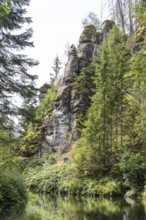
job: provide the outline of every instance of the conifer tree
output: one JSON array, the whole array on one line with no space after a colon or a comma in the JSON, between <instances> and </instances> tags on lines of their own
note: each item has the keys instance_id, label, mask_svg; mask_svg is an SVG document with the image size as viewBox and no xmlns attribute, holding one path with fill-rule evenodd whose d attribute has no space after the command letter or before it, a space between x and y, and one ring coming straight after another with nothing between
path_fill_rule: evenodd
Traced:
<instances>
[{"instance_id":1,"label":"conifer tree","mask_svg":"<svg viewBox=\"0 0 146 220\"><path fill-rule=\"evenodd\" d=\"M14 95L19 95L24 98L28 96L30 97L33 96L36 91L33 85L33 82L37 77L28 73L28 68L34 66L38 64L38 62L22 54L23 53L18 52L26 47L33 47L33 42L31 42L32 33L32 29L28 29L25 31L21 30L24 24L30 24L32 21L30 17L25 16L26 12L26 8L25 7L29 5L30 0L19 0L21 1L13 0L9 0L8 3L10 9L9 13L1 13L0 16L0 117L3 117L9 115L18 113L18 109L12 101ZM4 2L1 0L0 3Z\"/></svg>"},{"instance_id":2,"label":"conifer tree","mask_svg":"<svg viewBox=\"0 0 146 220\"><path fill-rule=\"evenodd\" d=\"M124 75L128 70L128 64L129 56L128 52L126 48L126 38L121 34L119 30L115 27L110 33L108 42L104 42L101 48L100 62L96 64L96 74L95 78L96 90L95 94L92 99L91 107L89 109L87 116L87 120L85 123L85 127L82 132L82 136L79 145L80 147L78 151L77 158L77 165L78 169L87 174L90 175L95 173L102 169L110 169L116 158L116 154L122 149L123 143L123 137L124 133L123 129L124 123L123 119L124 117L123 107L126 105L125 101L126 87L124 79Z\"/></svg>"},{"instance_id":3,"label":"conifer tree","mask_svg":"<svg viewBox=\"0 0 146 220\"><path fill-rule=\"evenodd\" d=\"M9 13L10 9L10 6L8 4L8 0L4 0L2 4L0 4L0 12L1 14L5 14Z\"/></svg>"},{"instance_id":4,"label":"conifer tree","mask_svg":"<svg viewBox=\"0 0 146 220\"><path fill-rule=\"evenodd\" d=\"M131 95L133 101L130 102L132 111L131 114L131 118L133 122L132 128L132 145L131 143L132 148L136 149L140 152L144 146L146 142L145 133L146 135L146 90L145 92L146 84L146 61L145 63L146 57L146 53L145 55L146 48L146 44L144 43L140 51L137 52L131 59L131 66L130 79L132 82L130 89Z\"/></svg>"},{"instance_id":5,"label":"conifer tree","mask_svg":"<svg viewBox=\"0 0 146 220\"><path fill-rule=\"evenodd\" d=\"M57 55L53 62L53 67L52 65L53 73L50 73L51 77L51 84L53 84L57 82L58 80L59 73L61 68L63 68L61 66L61 62L58 56L59 55Z\"/></svg>"},{"instance_id":6,"label":"conifer tree","mask_svg":"<svg viewBox=\"0 0 146 220\"><path fill-rule=\"evenodd\" d=\"M140 0L138 4L137 2L136 8L137 8L136 12L138 12L136 14L138 25L145 25L146 23L146 1L144 0Z\"/></svg>"}]
</instances>

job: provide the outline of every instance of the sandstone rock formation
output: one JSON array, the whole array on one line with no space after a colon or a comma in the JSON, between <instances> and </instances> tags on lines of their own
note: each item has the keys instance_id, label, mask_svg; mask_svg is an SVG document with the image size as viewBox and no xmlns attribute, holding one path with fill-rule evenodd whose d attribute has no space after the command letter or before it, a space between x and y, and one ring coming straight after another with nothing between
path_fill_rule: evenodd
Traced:
<instances>
[{"instance_id":1,"label":"sandstone rock formation","mask_svg":"<svg viewBox=\"0 0 146 220\"><path fill-rule=\"evenodd\" d=\"M41 100L45 98L46 95L48 90L50 87L51 86L47 83L45 83L39 90L40 94L39 95L39 99L41 103Z\"/></svg>"},{"instance_id":2,"label":"sandstone rock formation","mask_svg":"<svg viewBox=\"0 0 146 220\"><path fill-rule=\"evenodd\" d=\"M108 39L108 34L112 28L115 24L115 22L111 20L105 20L102 24L102 38L106 40Z\"/></svg>"},{"instance_id":3,"label":"sandstone rock formation","mask_svg":"<svg viewBox=\"0 0 146 220\"><path fill-rule=\"evenodd\" d=\"M79 40L79 44L77 48L73 45L71 47L68 53L68 60L64 70L64 74L61 81L60 85L56 93L56 97L54 103L52 115L45 118L43 126L43 136L42 147L49 150L50 152L55 151L62 148L66 149L78 139L78 133L76 128L77 124L77 116L85 105L83 105L82 96L79 95L79 91L74 90L73 83L75 78L80 72L83 67L87 67L91 62L99 53L99 46L104 38L107 38L107 36L114 23L110 21L105 21L103 27L103 33L97 33L95 27L92 25L85 27L81 35Z\"/></svg>"}]
</instances>

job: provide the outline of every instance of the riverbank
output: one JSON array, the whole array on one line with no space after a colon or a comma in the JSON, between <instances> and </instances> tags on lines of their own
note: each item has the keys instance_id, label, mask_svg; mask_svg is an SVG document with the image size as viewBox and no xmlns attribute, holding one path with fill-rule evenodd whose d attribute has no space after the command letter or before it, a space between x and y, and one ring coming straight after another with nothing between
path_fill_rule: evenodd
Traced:
<instances>
[{"instance_id":1,"label":"riverbank","mask_svg":"<svg viewBox=\"0 0 146 220\"><path fill-rule=\"evenodd\" d=\"M125 180L121 174L115 177L114 175L99 175L93 177L95 178L89 177L80 177L76 175L74 167L72 164L63 164L61 165L54 165L47 167L38 167L34 169L29 169L25 175L28 190L29 190L34 193L49 194L64 194L84 196L110 197L118 196L123 197L125 195L129 197L134 197L137 193L134 189L127 184L128 185L124 185L126 184Z\"/></svg>"}]
</instances>

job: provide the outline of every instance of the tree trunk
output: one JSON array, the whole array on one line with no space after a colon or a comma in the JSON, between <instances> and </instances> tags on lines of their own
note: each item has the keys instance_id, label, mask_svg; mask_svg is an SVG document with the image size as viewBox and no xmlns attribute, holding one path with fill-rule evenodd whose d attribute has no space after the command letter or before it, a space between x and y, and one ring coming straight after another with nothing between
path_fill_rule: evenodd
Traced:
<instances>
[{"instance_id":1,"label":"tree trunk","mask_svg":"<svg viewBox=\"0 0 146 220\"><path fill-rule=\"evenodd\" d=\"M129 27L130 35L134 34L133 33L133 23L132 12L133 8L132 10L132 4L133 6L132 0L128 0L128 6L129 20Z\"/></svg>"},{"instance_id":2,"label":"tree trunk","mask_svg":"<svg viewBox=\"0 0 146 220\"><path fill-rule=\"evenodd\" d=\"M121 0L117 0L117 4L120 17L120 20L123 33L125 33L125 28L124 15L122 8L122 4Z\"/></svg>"}]
</instances>

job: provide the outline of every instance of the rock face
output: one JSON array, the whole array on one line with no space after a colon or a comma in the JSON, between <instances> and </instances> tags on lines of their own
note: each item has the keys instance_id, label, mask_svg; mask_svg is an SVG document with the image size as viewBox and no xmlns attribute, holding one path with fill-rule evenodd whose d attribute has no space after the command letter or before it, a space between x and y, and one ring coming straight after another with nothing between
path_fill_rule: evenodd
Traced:
<instances>
[{"instance_id":1,"label":"rock face","mask_svg":"<svg viewBox=\"0 0 146 220\"><path fill-rule=\"evenodd\" d=\"M102 38L106 40L108 39L108 34L112 28L115 24L115 22L110 20L105 20L102 24Z\"/></svg>"},{"instance_id":2,"label":"rock face","mask_svg":"<svg viewBox=\"0 0 146 220\"><path fill-rule=\"evenodd\" d=\"M105 21L103 32L101 33L97 33L95 27L92 25L85 27L81 35L79 40L79 44L77 48L73 45L70 48L68 55L68 60L64 70L64 76L62 77L60 85L56 93L56 97L54 103L52 115L45 118L43 126L43 136L42 147L49 150L50 152L55 151L62 148L62 149L67 150L68 147L76 141L78 137L77 126L77 116L80 112L83 107L83 103L82 96L79 95L79 91L77 92L74 88L73 84L75 77L79 75L80 71L83 67L87 67L91 62L99 53L99 46L103 40L103 36L107 36L109 32L113 25L108 21L107 26ZM111 26L108 28L108 23Z\"/></svg>"},{"instance_id":3,"label":"rock face","mask_svg":"<svg viewBox=\"0 0 146 220\"><path fill-rule=\"evenodd\" d=\"M97 54L96 53L96 49L98 45L97 46L97 41L96 36L97 38L96 28L92 25L88 25L90 26L85 27L80 37L79 41L79 45L77 49L77 54L79 62L79 69L80 69L89 65L90 63Z\"/></svg>"},{"instance_id":4,"label":"rock face","mask_svg":"<svg viewBox=\"0 0 146 220\"><path fill-rule=\"evenodd\" d=\"M40 94L39 95L39 99L41 103L41 100L45 98L46 95L48 90L50 87L50 85L46 83L39 89Z\"/></svg>"}]
</instances>

